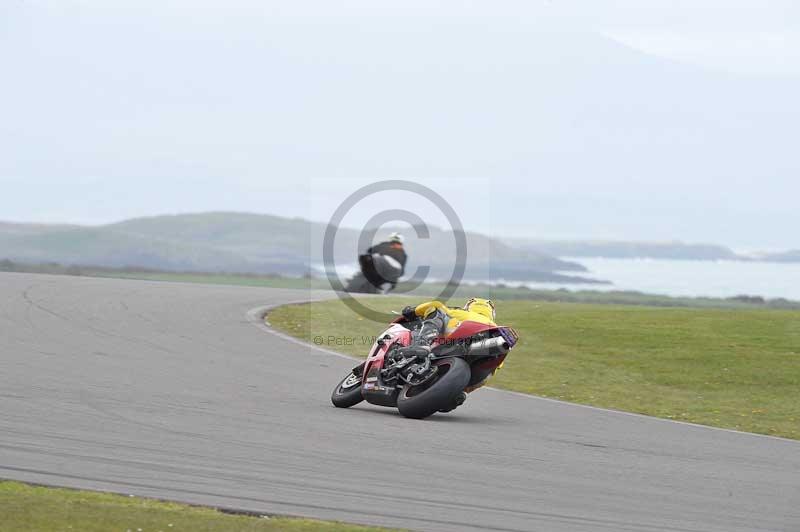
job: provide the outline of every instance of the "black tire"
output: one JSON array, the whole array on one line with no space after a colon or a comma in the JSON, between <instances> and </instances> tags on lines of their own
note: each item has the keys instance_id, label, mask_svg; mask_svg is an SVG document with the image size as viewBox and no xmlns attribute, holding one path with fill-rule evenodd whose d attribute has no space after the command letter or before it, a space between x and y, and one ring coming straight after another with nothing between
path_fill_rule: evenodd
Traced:
<instances>
[{"instance_id":1,"label":"black tire","mask_svg":"<svg viewBox=\"0 0 800 532\"><path fill-rule=\"evenodd\" d=\"M419 386L405 385L398 396L397 405L398 409L403 416L415 419L423 419L441 410L449 408L453 403L457 395L462 392L469 382L471 371L469 365L462 358L449 358L435 362L442 374L435 377L432 382L424 383Z\"/></svg>"},{"instance_id":2,"label":"black tire","mask_svg":"<svg viewBox=\"0 0 800 532\"><path fill-rule=\"evenodd\" d=\"M363 401L363 397L361 391L361 379L351 372L340 381L334 389L331 396L331 400L334 406L341 408L348 408Z\"/></svg>"},{"instance_id":3,"label":"black tire","mask_svg":"<svg viewBox=\"0 0 800 532\"><path fill-rule=\"evenodd\" d=\"M345 288L345 291L353 293L364 293L373 294L378 293L377 288L370 283L363 274L359 272L353 278L349 280Z\"/></svg>"}]
</instances>

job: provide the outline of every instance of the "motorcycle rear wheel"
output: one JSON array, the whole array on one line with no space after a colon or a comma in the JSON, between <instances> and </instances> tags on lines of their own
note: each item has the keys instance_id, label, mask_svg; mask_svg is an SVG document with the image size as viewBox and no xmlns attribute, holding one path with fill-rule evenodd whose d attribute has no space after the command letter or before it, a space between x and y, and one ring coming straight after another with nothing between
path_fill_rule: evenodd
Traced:
<instances>
[{"instance_id":1,"label":"motorcycle rear wheel","mask_svg":"<svg viewBox=\"0 0 800 532\"><path fill-rule=\"evenodd\" d=\"M364 399L361 390L361 378L350 372L334 389L331 396L331 400L334 406L341 408L348 408L363 401Z\"/></svg>"},{"instance_id":2,"label":"motorcycle rear wheel","mask_svg":"<svg viewBox=\"0 0 800 532\"><path fill-rule=\"evenodd\" d=\"M447 358L434 363L438 368L438 374L431 380L417 386L405 385L398 396L397 405L398 409L403 416L415 419L423 419L443 409L447 409L453 402L458 394L462 392L469 382L471 371L469 365L461 358Z\"/></svg>"}]
</instances>

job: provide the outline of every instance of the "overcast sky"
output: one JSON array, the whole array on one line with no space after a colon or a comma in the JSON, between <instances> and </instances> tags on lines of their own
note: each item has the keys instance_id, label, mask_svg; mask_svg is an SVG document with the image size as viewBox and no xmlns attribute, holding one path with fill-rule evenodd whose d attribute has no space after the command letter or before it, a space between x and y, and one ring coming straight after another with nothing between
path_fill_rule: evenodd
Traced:
<instances>
[{"instance_id":1,"label":"overcast sky","mask_svg":"<svg viewBox=\"0 0 800 532\"><path fill-rule=\"evenodd\" d=\"M241 210L326 220L342 199L360 185L385 178L419 180L447 196L469 229L510 236L706 241L742 248L800 248L798 125L800 114L800 3L793 1L583 1L465 2L197 1L4 0L0 5L0 220L101 223L135 216L207 210ZM406 195L381 196L354 212L347 221L355 226L392 202L442 224L433 207Z\"/></svg>"}]
</instances>

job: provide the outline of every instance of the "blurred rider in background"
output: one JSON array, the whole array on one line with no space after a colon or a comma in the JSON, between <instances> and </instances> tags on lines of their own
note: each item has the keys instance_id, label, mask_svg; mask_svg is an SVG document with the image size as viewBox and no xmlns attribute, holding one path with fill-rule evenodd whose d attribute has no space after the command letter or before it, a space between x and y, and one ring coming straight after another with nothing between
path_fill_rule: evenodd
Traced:
<instances>
[{"instance_id":1,"label":"blurred rider in background","mask_svg":"<svg viewBox=\"0 0 800 532\"><path fill-rule=\"evenodd\" d=\"M404 238L399 232L392 232L389 236L388 240L375 245L369 248L366 252L371 255L376 254L383 255L391 257L399 263L402 270L401 277L404 273L404 271L407 260L407 255L404 248Z\"/></svg>"},{"instance_id":2,"label":"blurred rider in background","mask_svg":"<svg viewBox=\"0 0 800 532\"><path fill-rule=\"evenodd\" d=\"M407 256L404 247L403 236L399 233L395 232L390 235L388 240L370 247L359 259L362 273L371 284L380 290L387 282L390 289L394 289L399 279L404 275ZM380 257L380 260L376 262L376 257Z\"/></svg>"},{"instance_id":3,"label":"blurred rider in background","mask_svg":"<svg viewBox=\"0 0 800 532\"><path fill-rule=\"evenodd\" d=\"M407 258L403 243L403 236L395 232L390 235L388 240L372 246L358 256L358 260L360 271L349 280L344 290L355 293L387 293L395 288L400 279L404 275Z\"/></svg>"}]
</instances>

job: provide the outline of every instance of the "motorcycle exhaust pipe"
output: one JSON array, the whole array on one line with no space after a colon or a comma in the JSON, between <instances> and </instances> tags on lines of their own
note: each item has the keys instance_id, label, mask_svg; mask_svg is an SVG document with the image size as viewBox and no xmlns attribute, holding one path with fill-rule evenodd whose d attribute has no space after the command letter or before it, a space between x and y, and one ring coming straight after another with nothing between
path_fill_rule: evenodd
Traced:
<instances>
[{"instance_id":1,"label":"motorcycle exhaust pipe","mask_svg":"<svg viewBox=\"0 0 800 532\"><path fill-rule=\"evenodd\" d=\"M470 344L469 348L468 355L480 357L483 356L495 356L507 354L511 348L503 337L498 336L481 340Z\"/></svg>"}]
</instances>

